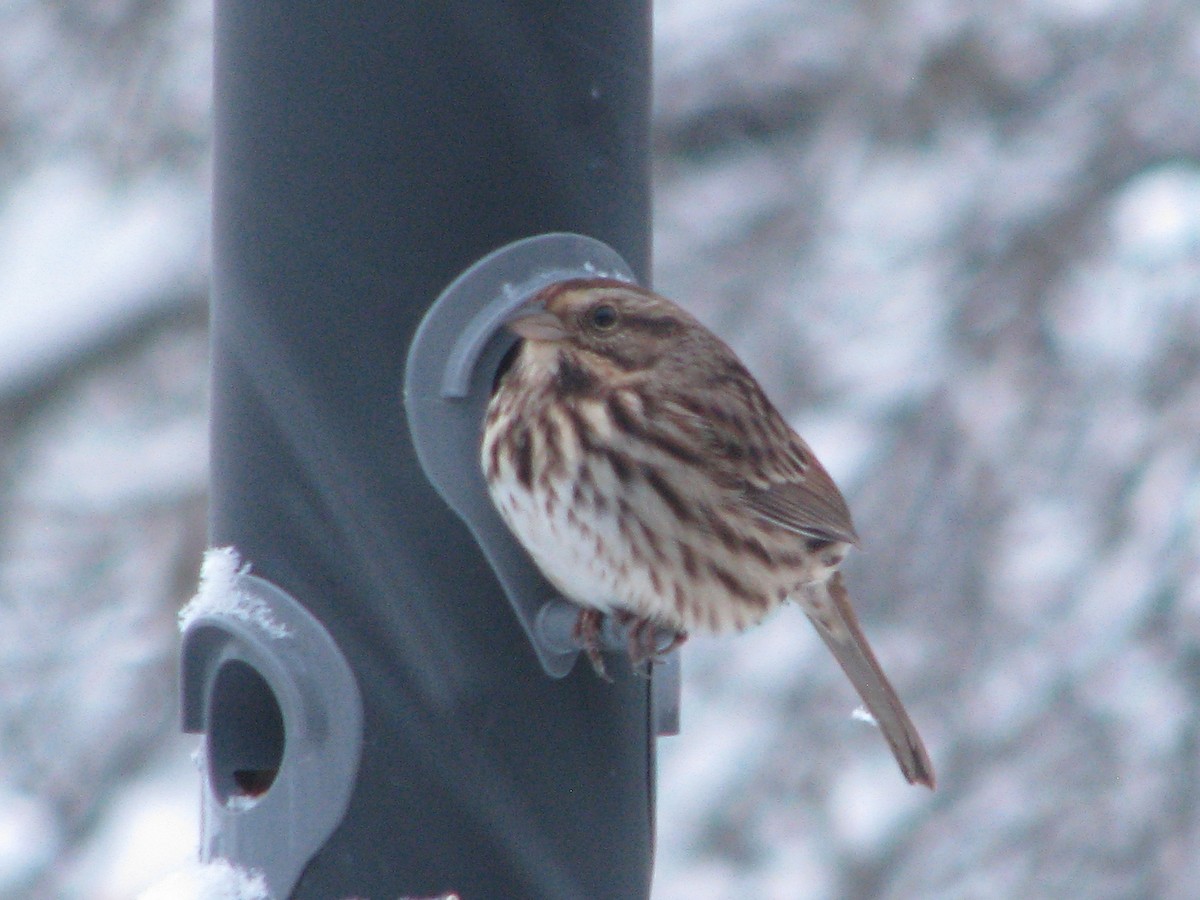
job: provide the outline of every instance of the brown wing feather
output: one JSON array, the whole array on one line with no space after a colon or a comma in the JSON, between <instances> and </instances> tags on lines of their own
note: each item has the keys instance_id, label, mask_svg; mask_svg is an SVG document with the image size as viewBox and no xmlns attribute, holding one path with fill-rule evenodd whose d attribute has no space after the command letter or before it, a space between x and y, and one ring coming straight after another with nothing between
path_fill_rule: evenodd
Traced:
<instances>
[{"instance_id":1,"label":"brown wing feather","mask_svg":"<svg viewBox=\"0 0 1200 900\"><path fill-rule=\"evenodd\" d=\"M785 480L770 481L766 486L747 485L742 493L745 503L756 513L771 522L809 538L857 543L858 539L845 501L832 479L812 454L808 452L802 455L804 464L803 475Z\"/></svg>"},{"instance_id":2,"label":"brown wing feather","mask_svg":"<svg viewBox=\"0 0 1200 900\"><path fill-rule=\"evenodd\" d=\"M734 493L738 500L767 521L811 539L857 543L858 539L845 501L832 479L803 440L794 434L755 386L755 397L760 408L738 410L745 419L765 415L774 430L791 434L786 460L767 461L765 479L761 468L757 475L750 473L746 446L750 436L736 433L730 425L703 416L681 403L667 402L670 415L660 418L659 422L670 421L695 445L708 449L710 474ZM727 406L733 398L728 396L722 399Z\"/></svg>"}]
</instances>

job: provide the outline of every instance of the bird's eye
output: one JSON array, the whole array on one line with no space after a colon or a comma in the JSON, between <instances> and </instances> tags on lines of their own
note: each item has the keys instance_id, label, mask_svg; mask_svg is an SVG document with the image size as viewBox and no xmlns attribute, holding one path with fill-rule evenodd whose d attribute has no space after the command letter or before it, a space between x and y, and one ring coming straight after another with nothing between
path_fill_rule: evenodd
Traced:
<instances>
[{"instance_id":1,"label":"bird's eye","mask_svg":"<svg viewBox=\"0 0 1200 900\"><path fill-rule=\"evenodd\" d=\"M602 304L591 309L588 314L588 322L596 331L608 331L614 328L618 322L618 314L616 310L613 306L606 304Z\"/></svg>"}]
</instances>

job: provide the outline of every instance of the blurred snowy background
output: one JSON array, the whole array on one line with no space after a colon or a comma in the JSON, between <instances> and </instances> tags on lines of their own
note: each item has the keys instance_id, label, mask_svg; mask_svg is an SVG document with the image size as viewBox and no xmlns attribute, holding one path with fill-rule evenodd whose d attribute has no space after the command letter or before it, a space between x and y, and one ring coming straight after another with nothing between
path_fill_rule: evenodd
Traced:
<instances>
[{"instance_id":1,"label":"blurred snowy background","mask_svg":"<svg viewBox=\"0 0 1200 900\"><path fill-rule=\"evenodd\" d=\"M855 698L800 613L790 609L738 641L692 642L685 656L684 735L661 742L657 900L737 898L1189 898L1200 895L1200 5L1156 0L901 0L886 4L813 0L658 0L656 16L656 287L682 300L732 341L846 488L864 543L847 576L869 634L928 741L941 781L936 795L904 786L877 732L850 717ZM204 538L209 4L195 0L8 0L0 11L0 671L0 897L125 899L190 857L197 825L193 741L177 734L175 611L192 591Z\"/></svg>"}]
</instances>

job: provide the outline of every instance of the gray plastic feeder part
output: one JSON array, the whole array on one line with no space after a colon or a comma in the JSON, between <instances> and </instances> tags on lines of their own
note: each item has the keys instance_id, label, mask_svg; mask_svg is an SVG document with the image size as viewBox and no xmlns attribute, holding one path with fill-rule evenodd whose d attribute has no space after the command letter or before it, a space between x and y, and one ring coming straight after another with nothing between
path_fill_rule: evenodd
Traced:
<instances>
[{"instance_id":1,"label":"gray plastic feeder part","mask_svg":"<svg viewBox=\"0 0 1200 900\"><path fill-rule=\"evenodd\" d=\"M190 733L203 733L201 861L227 858L243 869L263 873L272 897L289 897L309 860L319 851L343 819L357 778L362 741L363 707L352 671L328 632L306 609L278 587L256 576L241 573L235 583L240 609L200 614L188 624L183 635L181 667L183 729Z\"/></svg>"},{"instance_id":2,"label":"gray plastic feeder part","mask_svg":"<svg viewBox=\"0 0 1200 900\"><path fill-rule=\"evenodd\" d=\"M489 496L479 462L482 423L498 366L517 338L502 326L512 312L539 290L555 282L573 278L608 277L634 282L633 273L621 257L604 243L582 235L557 232L524 239L500 248L469 267L445 289L423 318L415 334L407 359L403 397L411 435L420 464L435 489L471 530L497 576L542 665L551 678L565 677L576 661L580 651L570 632L579 608L558 596L502 521ZM660 736L679 733L679 654L674 650L654 665L652 691L655 730ZM626 631L607 621L602 635L606 650L624 651Z\"/></svg>"}]
</instances>

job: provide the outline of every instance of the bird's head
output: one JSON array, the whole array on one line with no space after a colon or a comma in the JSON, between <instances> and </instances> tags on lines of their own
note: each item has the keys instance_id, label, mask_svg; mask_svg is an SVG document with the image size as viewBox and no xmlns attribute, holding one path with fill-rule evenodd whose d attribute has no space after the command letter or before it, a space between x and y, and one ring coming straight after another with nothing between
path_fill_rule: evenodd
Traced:
<instances>
[{"instance_id":1,"label":"bird's head","mask_svg":"<svg viewBox=\"0 0 1200 900\"><path fill-rule=\"evenodd\" d=\"M562 350L571 355L574 362L590 370L611 369L626 373L653 369L662 361L696 352L691 343L709 334L692 316L670 301L635 285L613 279L596 278L561 281L544 288L518 309L507 322L508 327L527 342L535 354L550 350L556 357Z\"/></svg>"}]
</instances>

